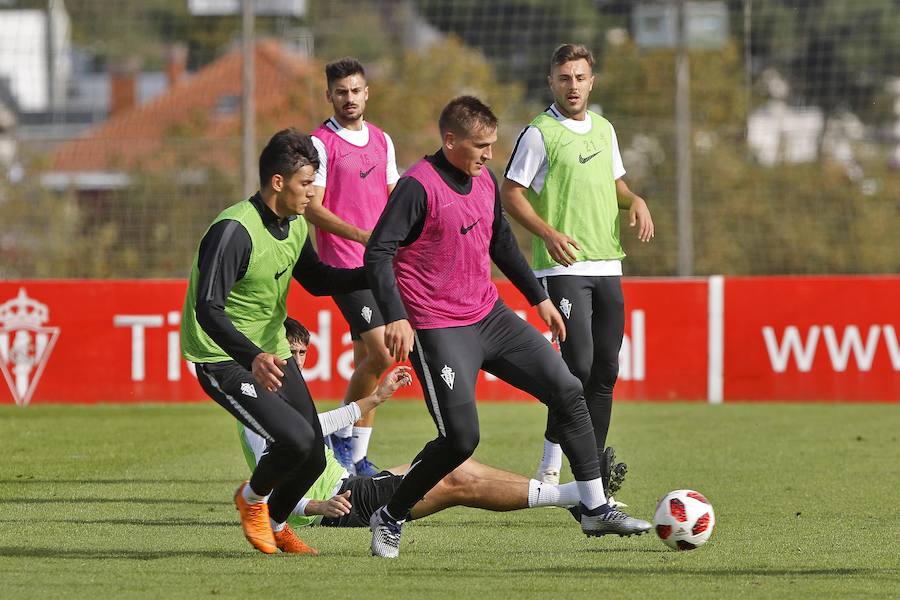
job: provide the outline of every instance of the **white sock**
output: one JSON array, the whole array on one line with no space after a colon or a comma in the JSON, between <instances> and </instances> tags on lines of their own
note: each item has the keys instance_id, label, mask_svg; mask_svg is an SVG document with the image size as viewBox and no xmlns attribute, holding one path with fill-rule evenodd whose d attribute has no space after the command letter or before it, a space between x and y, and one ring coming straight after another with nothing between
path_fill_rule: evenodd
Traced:
<instances>
[{"instance_id":1,"label":"white sock","mask_svg":"<svg viewBox=\"0 0 900 600\"><path fill-rule=\"evenodd\" d=\"M285 526L286 522L278 523L270 518L270 522L273 532L279 532L283 530Z\"/></svg>"},{"instance_id":2,"label":"white sock","mask_svg":"<svg viewBox=\"0 0 900 600\"><path fill-rule=\"evenodd\" d=\"M545 439L544 442L543 454L540 462L539 471L547 471L549 468L558 472L561 471L562 465L562 452L561 447L559 444L551 442Z\"/></svg>"},{"instance_id":3,"label":"white sock","mask_svg":"<svg viewBox=\"0 0 900 600\"><path fill-rule=\"evenodd\" d=\"M335 435L336 435L340 438L346 439L347 438L351 438L353 434L353 428L352 424L344 427L335 431Z\"/></svg>"},{"instance_id":4,"label":"white sock","mask_svg":"<svg viewBox=\"0 0 900 600\"><path fill-rule=\"evenodd\" d=\"M558 486L559 498L559 505L565 507L574 506L578 504L581 500L579 488L577 482L570 482Z\"/></svg>"},{"instance_id":5,"label":"white sock","mask_svg":"<svg viewBox=\"0 0 900 600\"><path fill-rule=\"evenodd\" d=\"M529 480L528 497L528 508L548 506L556 506L558 501L559 493L557 487L550 484L546 484L535 479Z\"/></svg>"},{"instance_id":6,"label":"white sock","mask_svg":"<svg viewBox=\"0 0 900 600\"><path fill-rule=\"evenodd\" d=\"M368 447L373 428L369 427L358 427L354 426L352 429L352 459L355 464L367 456Z\"/></svg>"},{"instance_id":7,"label":"white sock","mask_svg":"<svg viewBox=\"0 0 900 600\"><path fill-rule=\"evenodd\" d=\"M267 501L268 495L261 496L254 492L251 487L248 482L248 484L244 485L242 489L242 495L244 499L247 503L252 504L263 502Z\"/></svg>"},{"instance_id":8,"label":"white sock","mask_svg":"<svg viewBox=\"0 0 900 600\"><path fill-rule=\"evenodd\" d=\"M580 499L577 483L572 482L557 486L545 483L533 479L529 481L528 502L529 508L550 506L565 507L577 505Z\"/></svg>"},{"instance_id":9,"label":"white sock","mask_svg":"<svg viewBox=\"0 0 900 600\"><path fill-rule=\"evenodd\" d=\"M587 509L592 510L608 502L604 492L602 481L599 477L588 481L576 481L581 503L584 504Z\"/></svg>"}]
</instances>

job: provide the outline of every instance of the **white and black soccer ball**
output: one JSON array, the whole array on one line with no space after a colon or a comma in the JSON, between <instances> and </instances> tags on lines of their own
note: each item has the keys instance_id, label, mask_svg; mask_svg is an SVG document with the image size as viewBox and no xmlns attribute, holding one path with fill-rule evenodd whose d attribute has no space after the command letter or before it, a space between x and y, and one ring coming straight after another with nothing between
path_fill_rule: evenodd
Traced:
<instances>
[{"instance_id":1,"label":"white and black soccer ball","mask_svg":"<svg viewBox=\"0 0 900 600\"><path fill-rule=\"evenodd\" d=\"M691 490L675 490L665 495L658 503L653 521L656 533L665 544L674 550L692 550L702 545L708 541L714 529L715 519L713 508L709 501L701 493Z\"/></svg>"}]
</instances>

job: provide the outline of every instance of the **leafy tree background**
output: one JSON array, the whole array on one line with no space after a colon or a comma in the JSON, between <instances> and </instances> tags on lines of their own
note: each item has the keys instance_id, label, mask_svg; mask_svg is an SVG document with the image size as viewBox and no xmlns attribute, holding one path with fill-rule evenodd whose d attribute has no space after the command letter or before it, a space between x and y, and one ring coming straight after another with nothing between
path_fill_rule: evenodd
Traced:
<instances>
[{"instance_id":1,"label":"leafy tree background","mask_svg":"<svg viewBox=\"0 0 900 600\"><path fill-rule=\"evenodd\" d=\"M691 50L692 90L695 263L696 274L900 273L900 249L895 231L900 215L900 174L888 159L888 150L898 143L889 131L898 119L887 83L900 74L900 0L728 0L732 39L719 51ZM622 0L500 0L488 3L471 0L309 0L305 19L258 17L256 34L294 40L305 30L313 33L317 77L288 93L311 106L305 128L328 116L321 65L343 55L357 55L367 66L372 97L366 114L393 135L401 168L437 147L436 115L450 97L464 92L479 95L495 108L503 123L492 169L501 176L518 131L550 100L546 82L550 51L562 41L578 41L592 46L598 59L593 104L615 124L631 187L650 201L658 236L652 244L639 244L623 222L628 275L670 275L676 272L676 245L673 51L639 49L629 37L607 35L613 29L628 30L633 2ZM39 185L47 155L25 147L26 178L17 184L0 178L0 221L14 224L0 235L0 277L183 277L199 237L214 213L241 196L237 173L209 170L202 185L139 166L128 189L91 195L53 191ZM238 17L190 17L186 0L67 0L75 44L95 52L97 67L136 57L145 69L161 69L171 43L187 44L191 71L209 63L237 42L240 26ZM790 106L819 106L828 117L850 110L862 121L867 135L852 147L867 184L849 175L845 166L826 157L813 163L766 166L757 163L746 143L747 116L767 99L757 80L766 68L776 68L790 84ZM172 132L166 149L180 164L197 165L198 155L188 114L183 127ZM427 48L406 46L416 12L445 39ZM6 5L22 8L47 6L43 0L7 0ZM260 144L281 124L264 120L259 124ZM526 254L530 237L516 229Z\"/></svg>"}]
</instances>

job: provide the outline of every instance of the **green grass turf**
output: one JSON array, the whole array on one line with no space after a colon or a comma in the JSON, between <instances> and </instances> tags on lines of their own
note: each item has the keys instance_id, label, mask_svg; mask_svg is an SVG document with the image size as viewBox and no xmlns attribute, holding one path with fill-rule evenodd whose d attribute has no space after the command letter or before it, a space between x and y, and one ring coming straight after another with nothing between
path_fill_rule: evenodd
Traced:
<instances>
[{"instance_id":1,"label":"green grass turf","mask_svg":"<svg viewBox=\"0 0 900 600\"><path fill-rule=\"evenodd\" d=\"M709 544L693 552L675 553L654 537L587 539L563 509L542 509L499 514L457 508L405 527L400 560L379 560L368 556L368 530L310 529L301 534L321 551L321 557L264 556L252 550L242 537L230 496L246 471L230 416L209 403L192 405L0 407L0 598L251 598L460 597L556 598L769 597L897 597L900 592L900 407L847 405L753 405L623 404L616 407L611 440L631 471L620 497L636 516L651 519L656 497L682 486L704 492L716 508L717 528ZM482 439L476 459L528 475L539 458L544 411L537 404L480 404ZM382 467L407 462L435 431L422 404L395 402L380 409L371 457Z\"/></svg>"}]
</instances>

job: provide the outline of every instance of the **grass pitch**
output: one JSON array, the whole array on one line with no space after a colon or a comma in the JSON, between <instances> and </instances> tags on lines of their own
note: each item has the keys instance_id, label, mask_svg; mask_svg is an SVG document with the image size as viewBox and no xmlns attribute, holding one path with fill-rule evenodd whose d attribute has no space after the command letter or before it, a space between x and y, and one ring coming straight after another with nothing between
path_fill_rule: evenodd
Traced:
<instances>
[{"instance_id":1,"label":"grass pitch","mask_svg":"<svg viewBox=\"0 0 900 600\"><path fill-rule=\"evenodd\" d=\"M0 407L0 523L0 598L317 598L487 598L838 597L897 598L900 591L900 406L619 404L615 409L611 442L631 469L619 499L631 504L630 513L650 520L657 497L674 488L694 488L705 494L715 506L717 525L710 543L694 552L673 553L654 537L586 539L565 510L541 509L500 514L457 508L405 526L399 561L378 560L368 556L368 530L305 529L300 535L322 552L319 558L259 555L243 540L230 496L246 472L232 420L221 408L209 403L190 405ZM538 404L480 404L482 440L475 458L502 468L530 475L539 459L544 410ZM435 429L419 402L393 402L380 409L370 457L382 467L409 461Z\"/></svg>"}]
</instances>

